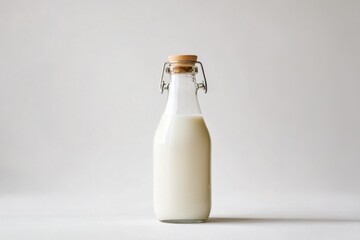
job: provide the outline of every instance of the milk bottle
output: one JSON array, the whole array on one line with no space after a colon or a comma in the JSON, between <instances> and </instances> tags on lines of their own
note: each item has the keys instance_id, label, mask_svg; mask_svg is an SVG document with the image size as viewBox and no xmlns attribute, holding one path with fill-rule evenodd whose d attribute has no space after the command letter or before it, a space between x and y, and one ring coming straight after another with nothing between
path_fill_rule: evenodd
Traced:
<instances>
[{"instance_id":1,"label":"milk bottle","mask_svg":"<svg viewBox=\"0 0 360 240\"><path fill-rule=\"evenodd\" d=\"M207 90L207 85L202 63L197 61L197 56L193 55L176 55L169 57L169 61L164 64L163 74L160 85L161 92L168 89L168 98L166 106L155 134L153 145L153 164L154 210L156 216L161 222L182 223L186 223L203 222L207 220L210 214L211 202L211 147L210 136L201 113L197 97L197 93L199 89ZM196 82L195 76L198 71L197 65L200 65L203 73L204 79L202 83ZM166 83L163 79L164 71L170 74L170 82Z\"/></svg>"}]
</instances>

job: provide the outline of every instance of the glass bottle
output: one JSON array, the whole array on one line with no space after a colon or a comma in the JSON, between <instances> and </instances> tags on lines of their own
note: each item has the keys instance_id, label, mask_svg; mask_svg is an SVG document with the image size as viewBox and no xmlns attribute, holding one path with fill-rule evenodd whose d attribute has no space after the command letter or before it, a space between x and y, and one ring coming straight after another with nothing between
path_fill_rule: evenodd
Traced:
<instances>
[{"instance_id":1,"label":"glass bottle","mask_svg":"<svg viewBox=\"0 0 360 240\"><path fill-rule=\"evenodd\" d=\"M168 90L168 97L166 106L158 127L155 134L153 148L154 211L157 218L162 222L181 223L205 222L209 217L211 206L211 146L210 135L203 119L197 97L198 90L201 89L207 91L207 85L202 63L197 61L197 56L193 55L176 55L169 57L169 61L164 64L163 72L160 84L160 91ZM197 65L200 65L202 70L204 79L202 83L198 83L195 77L198 71ZM166 83L163 79L165 69L170 75L170 82Z\"/></svg>"}]
</instances>

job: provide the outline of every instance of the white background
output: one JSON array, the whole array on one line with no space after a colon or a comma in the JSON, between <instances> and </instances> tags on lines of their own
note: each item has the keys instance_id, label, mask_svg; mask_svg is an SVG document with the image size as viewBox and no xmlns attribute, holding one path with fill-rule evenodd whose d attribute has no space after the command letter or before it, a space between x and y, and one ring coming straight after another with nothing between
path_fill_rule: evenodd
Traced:
<instances>
[{"instance_id":1,"label":"white background","mask_svg":"<svg viewBox=\"0 0 360 240\"><path fill-rule=\"evenodd\" d=\"M81 238L112 236L111 231L117 236L140 237L141 232L157 240L170 234L185 238L187 230L201 236L224 236L224 231L249 237L280 236L291 235L308 238L313 235L331 237L359 237L358 223L321 222L317 220L290 222L273 219L283 218L360 220L360 43L360 1L136 1L1 1L0 5L0 233L9 238L27 234L37 239L61 236ZM195 53L204 64L209 86L208 94L199 93L199 101L212 138L213 224L191 226L158 224L152 214L152 139L166 102L166 95L159 95L158 86L162 65L169 54Z\"/></svg>"}]
</instances>

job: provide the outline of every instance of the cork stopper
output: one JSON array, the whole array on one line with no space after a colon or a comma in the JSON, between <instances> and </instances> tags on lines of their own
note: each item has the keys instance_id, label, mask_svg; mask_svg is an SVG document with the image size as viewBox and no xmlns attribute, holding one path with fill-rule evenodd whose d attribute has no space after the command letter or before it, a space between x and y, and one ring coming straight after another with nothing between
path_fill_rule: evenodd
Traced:
<instances>
[{"instance_id":1,"label":"cork stopper","mask_svg":"<svg viewBox=\"0 0 360 240\"><path fill-rule=\"evenodd\" d=\"M172 55L168 57L168 61L173 65L189 66L193 66L197 60L197 56L195 55ZM181 63L171 63L177 61L185 61ZM184 62L187 61L189 62Z\"/></svg>"},{"instance_id":2,"label":"cork stopper","mask_svg":"<svg viewBox=\"0 0 360 240\"><path fill-rule=\"evenodd\" d=\"M194 70L194 67L197 60L197 55L172 55L168 57L168 60L170 64L170 71L174 73L178 73L191 72ZM179 61L181 62L176 62Z\"/></svg>"}]
</instances>

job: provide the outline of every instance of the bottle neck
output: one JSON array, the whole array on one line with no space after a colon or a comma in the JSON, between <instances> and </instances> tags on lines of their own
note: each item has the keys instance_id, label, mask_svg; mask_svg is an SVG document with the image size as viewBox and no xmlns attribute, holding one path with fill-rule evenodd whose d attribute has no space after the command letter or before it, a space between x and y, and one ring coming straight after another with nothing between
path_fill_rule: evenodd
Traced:
<instances>
[{"instance_id":1,"label":"bottle neck","mask_svg":"<svg viewBox=\"0 0 360 240\"><path fill-rule=\"evenodd\" d=\"M171 73L171 79L169 85L168 98L164 114L169 115L200 115L201 112L197 97L197 92L198 86L196 82L195 74L191 73Z\"/></svg>"}]
</instances>

